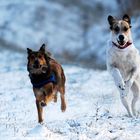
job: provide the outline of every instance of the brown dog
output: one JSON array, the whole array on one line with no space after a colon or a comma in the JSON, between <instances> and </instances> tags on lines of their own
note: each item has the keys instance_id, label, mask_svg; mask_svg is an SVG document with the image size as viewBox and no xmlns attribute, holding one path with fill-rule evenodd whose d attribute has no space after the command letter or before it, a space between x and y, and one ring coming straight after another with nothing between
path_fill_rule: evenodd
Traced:
<instances>
[{"instance_id":1,"label":"brown dog","mask_svg":"<svg viewBox=\"0 0 140 140\"><path fill-rule=\"evenodd\" d=\"M66 109L65 94L65 77L64 72L60 64L50 56L50 53L45 51L45 44L44 44L40 47L39 51L32 51L31 49L27 48L28 58L27 70L29 71L29 75L31 82L33 86L33 90L36 98L36 103L38 114L38 122L41 123L43 122L42 114L43 112L43 107L48 104L48 102L54 100L54 102L57 102L57 92L60 92L61 98L61 109L63 113Z\"/></svg>"}]
</instances>

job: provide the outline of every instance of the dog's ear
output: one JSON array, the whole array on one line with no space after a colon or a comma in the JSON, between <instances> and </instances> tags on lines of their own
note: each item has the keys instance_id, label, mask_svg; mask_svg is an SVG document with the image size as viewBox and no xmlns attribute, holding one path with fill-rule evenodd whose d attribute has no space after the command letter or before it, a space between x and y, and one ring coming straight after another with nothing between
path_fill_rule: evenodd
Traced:
<instances>
[{"instance_id":1,"label":"dog's ear","mask_svg":"<svg viewBox=\"0 0 140 140\"><path fill-rule=\"evenodd\" d=\"M112 26L115 21L115 18L110 15L108 16L108 20L110 27L111 30L112 28Z\"/></svg>"},{"instance_id":2,"label":"dog's ear","mask_svg":"<svg viewBox=\"0 0 140 140\"><path fill-rule=\"evenodd\" d=\"M32 50L28 48L27 49L27 53L30 54L31 54Z\"/></svg>"},{"instance_id":3,"label":"dog's ear","mask_svg":"<svg viewBox=\"0 0 140 140\"><path fill-rule=\"evenodd\" d=\"M44 53L45 53L45 44L42 44L42 45L39 50L40 51Z\"/></svg>"},{"instance_id":4,"label":"dog's ear","mask_svg":"<svg viewBox=\"0 0 140 140\"><path fill-rule=\"evenodd\" d=\"M129 16L126 14L125 14L122 19L130 24L131 24L131 20Z\"/></svg>"}]
</instances>

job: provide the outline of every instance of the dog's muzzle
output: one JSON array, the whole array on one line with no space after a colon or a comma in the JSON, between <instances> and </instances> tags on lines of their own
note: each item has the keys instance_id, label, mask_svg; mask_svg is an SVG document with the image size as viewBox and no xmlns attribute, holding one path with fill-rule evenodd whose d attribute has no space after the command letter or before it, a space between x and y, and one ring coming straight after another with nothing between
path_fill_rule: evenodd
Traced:
<instances>
[{"instance_id":1,"label":"dog's muzzle","mask_svg":"<svg viewBox=\"0 0 140 140\"><path fill-rule=\"evenodd\" d=\"M119 35L118 40L117 40L120 45L124 45L125 43L124 39L125 39L124 35Z\"/></svg>"},{"instance_id":2,"label":"dog's muzzle","mask_svg":"<svg viewBox=\"0 0 140 140\"><path fill-rule=\"evenodd\" d=\"M35 60L33 67L36 68L40 68L41 66L38 60Z\"/></svg>"},{"instance_id":3,"label":"dog's muzzle","mask_svg":"<svg viewBox=\"0 0 140 140\"><path fill-rule=\"evenodd\" d=\"M124 44L126 45L121 46L117 44L114 42L112 42L112 45L120 49L124 49L131 45L132 43L128 41L128 42Z\"/></svg>"}]
</instances>

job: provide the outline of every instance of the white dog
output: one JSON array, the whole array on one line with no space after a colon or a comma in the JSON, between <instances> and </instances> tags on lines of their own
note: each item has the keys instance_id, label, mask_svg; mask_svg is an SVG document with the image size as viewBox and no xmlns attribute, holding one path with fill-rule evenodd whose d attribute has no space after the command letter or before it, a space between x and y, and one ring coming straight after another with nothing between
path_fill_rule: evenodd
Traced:
<instances>
[{"instance_id":1,"label":"white dog","mask_svg":"<svg viewBox=\"0 0 140 140\"><path fill-rule=\"evenodd\" d=\"M129 16L128 15L124 15L122 19L123 20L118 20L111 16L108 16L108 21L110 26L111 32L111 39L109 45L109 46L107 49L107 68L110 73L114 79L115 84L117 87L120 93L120 96L122 103L126 109L128 113L129 116L132 117L132 115L136 116L136 112L135 107L136 103L138 100L140 89L140 56L138 51L135 47L132 40L131 33L131 21ZM131 104L131 111L127 100L127 96L130 91L131 90L133 94L133 98Z\"/></svg>"}]
</instances>

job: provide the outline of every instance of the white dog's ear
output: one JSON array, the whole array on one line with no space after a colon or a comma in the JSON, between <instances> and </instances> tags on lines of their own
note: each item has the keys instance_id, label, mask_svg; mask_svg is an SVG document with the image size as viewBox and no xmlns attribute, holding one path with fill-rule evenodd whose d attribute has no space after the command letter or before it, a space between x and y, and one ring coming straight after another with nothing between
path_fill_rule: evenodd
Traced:
<instances>
[{"instance_id":1,"label":"white dog's ear","mask_svg":"<svg viewBox=\"0 0 140 140\"><path fill-rule=\"evenodd\" d=\"M108 17L108 21L110 25L110 29L112 29L112 25L114 24L115 20L115 18L110 15Z\"/></svg>"},{"instance_id":2,"label":"white dog's ear","mask_svg":"<svg viewBox=\"0 0 140 140\"><path fill-rule=\"evenodd\" d=\"M131 24L131 20L129 16L126 14L125 14L122 19L130 24Z\"/></svg>"}]
</instances>

